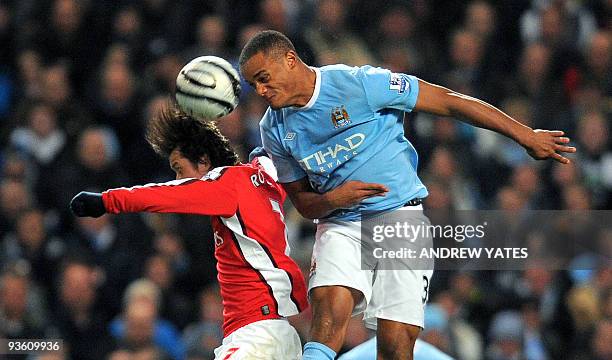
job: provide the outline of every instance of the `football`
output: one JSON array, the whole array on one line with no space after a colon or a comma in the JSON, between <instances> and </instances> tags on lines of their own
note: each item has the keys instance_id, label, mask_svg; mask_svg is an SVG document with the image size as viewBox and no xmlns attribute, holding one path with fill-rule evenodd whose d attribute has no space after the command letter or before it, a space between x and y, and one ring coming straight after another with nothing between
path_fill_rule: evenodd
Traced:
<instances>
[{"instance_id":1,"label":"football","mask_svg":"<svg viewBox=\"0 0 612 360\"><path fill-rule=\"evenodd\" d=\"M217 118L228 114L235 109L238 104L241 90L239 74L229 62L222 58L214 56L202 56L192 60L181 69L177 77L175 97L180 108L189 115L205 120Z\"/></svg>"}]
</instances>

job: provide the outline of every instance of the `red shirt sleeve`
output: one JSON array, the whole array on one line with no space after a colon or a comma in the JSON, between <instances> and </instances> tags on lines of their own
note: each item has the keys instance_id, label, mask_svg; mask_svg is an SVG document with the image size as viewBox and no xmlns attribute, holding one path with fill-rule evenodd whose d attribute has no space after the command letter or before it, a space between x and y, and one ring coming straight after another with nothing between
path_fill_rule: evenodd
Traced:
<instances>
[{"instance_id":1,"label":"red shirt sleeve","mask_svg":"<svg viewBox=\"0 0 612 360\"><path fill-rule=\"evenodd\" d=\"M103 192L102 197L107 212L115 214L125 212L142 212L175 213L206 215L228 217L232 216L237 211L237 196L235 186L227 171L219 171L210 176L206 176L201 179L185 179L156 184L150 184L128 188L111 189Z\"/></svg>"}]
</instances>

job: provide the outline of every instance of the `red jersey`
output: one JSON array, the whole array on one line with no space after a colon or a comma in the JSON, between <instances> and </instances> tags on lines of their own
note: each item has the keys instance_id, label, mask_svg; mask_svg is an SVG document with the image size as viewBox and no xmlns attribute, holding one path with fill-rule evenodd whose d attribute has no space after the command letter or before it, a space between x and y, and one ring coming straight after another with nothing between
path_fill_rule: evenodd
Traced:
<instances>
[{"instance_id":1,"label":"red jersey","mask_svg":"<svg viewBox=\"0 0 612 360\"><path fill-rule=\"evenodd\" d=\"M252 163L213 169L201 179L182 179L159 184L150 184L128 188L111 189L102 194L104 205L108 213L138 212L178 213L208 215L212 217L219 284L224 307L224 337L239 328L255 321L291 316L301 312L307 308L306 287L304 278L297 264L290 258L282 207L286 194L280 185L265 171L257 158Z\"/></svg>"}]
</instances>

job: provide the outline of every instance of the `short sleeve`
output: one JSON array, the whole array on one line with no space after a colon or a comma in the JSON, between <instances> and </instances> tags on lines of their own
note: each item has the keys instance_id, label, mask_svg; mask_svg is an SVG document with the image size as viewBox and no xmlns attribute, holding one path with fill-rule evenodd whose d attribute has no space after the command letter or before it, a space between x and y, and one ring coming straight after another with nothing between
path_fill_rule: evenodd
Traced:
<instances>
[{"instance_id":1,"label":"short sleeve","mask_svg":"<svg viewBox=\"0 0 612 360\"><path fill-rule=\"evenodd\" d=\"M305 172L300 166L298 162L291 156L283 146L280 131L275 121L271 117L273 116L269 108L260 123L260 129L263 147L270 157L277 170L279 183L288 183L298 180L307 176Z\"/></svg>"},{"instance_id":2,"label":"short sleeve","mask_svg":"<svg viewBox=\"0 0 612 360\"><path fill-rule=\"evenodd\" d=\"M408 75L401 73L393 73L386 69L367 66L363 66L359 72L362 84L366 93L369 105L373 111L377 111L387 108L392 108L408 112L412 111L416 104L419 90L418 79L414 76Z\"/></svg>"}]
</instances>

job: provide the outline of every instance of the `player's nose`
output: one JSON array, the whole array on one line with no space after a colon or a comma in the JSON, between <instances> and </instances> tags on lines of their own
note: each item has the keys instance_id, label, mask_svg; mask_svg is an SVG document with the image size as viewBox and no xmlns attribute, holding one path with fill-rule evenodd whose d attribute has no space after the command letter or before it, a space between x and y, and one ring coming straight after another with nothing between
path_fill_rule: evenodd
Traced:
<instances>
[{"instance_id":1,"label":"player's nose","mask_svg":"<svg viewBox=\"0 0 612 360\"><path fill-rule=\"evenodd\" d=\"M267 92L267 88L262 84L256 84L256 90L257 94L263 97L266 93Z\"/></svg>"}]
</instances>

